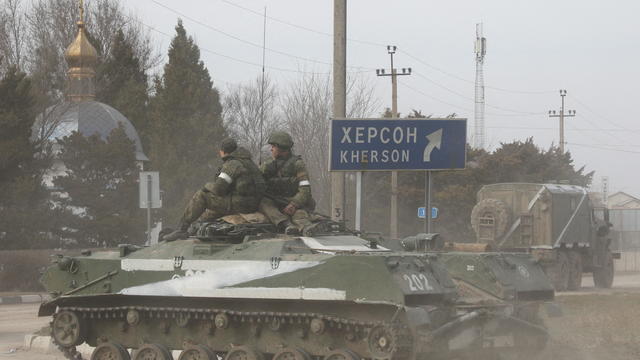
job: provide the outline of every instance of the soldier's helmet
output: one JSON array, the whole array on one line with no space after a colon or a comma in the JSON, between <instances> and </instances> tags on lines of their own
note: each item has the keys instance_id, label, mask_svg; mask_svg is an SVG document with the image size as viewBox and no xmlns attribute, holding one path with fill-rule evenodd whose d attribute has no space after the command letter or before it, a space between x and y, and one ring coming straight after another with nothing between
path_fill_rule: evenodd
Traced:
<instances>
[{"instance_id":1,"label":"soldier's helmet","mask_svg":"<svg viewBox=\"0 0 640 360\"><path fill-rule=\"evenodd\" d=\"M227 138L223 139L220 145L220 150L221 150L225 153L229 154L233 152L237 149L237 143L234 139L230 138Z\"/></svg>"},{"instance_id":2,"label":"soldier's helmet","mask_svg":"<svg viewBox=\"0 0 640 360\"><path fill-rule=\"evenodd\" d=\"M275 145L284 150L292 149L294 143L291 137L287 132L281 131L275 131L270 135L268 140L268 144Z\"/></svg>"}]
</instances>

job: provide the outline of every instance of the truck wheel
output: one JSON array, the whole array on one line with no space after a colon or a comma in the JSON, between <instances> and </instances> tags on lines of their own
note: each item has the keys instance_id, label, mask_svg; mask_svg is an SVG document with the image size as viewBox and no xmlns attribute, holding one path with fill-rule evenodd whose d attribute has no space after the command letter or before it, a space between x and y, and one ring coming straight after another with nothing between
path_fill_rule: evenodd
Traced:
<instances>
[{"instance_id":1,"label":"truck wheel","mask_svg":"<svg viewBox=\"0 0 640 360\"><path fill-rule=\"evenodd\" d=\"M582 256L580 252L573 250L568 252L569 268L569 277L567 289L570 290L579 290L581 287L583 267L582 262Z\"/></svg>"},{"instance_id":2,"label":"truck wheel","mask_svg":"<svg viewBox=\"0 0 640 360\"><path fill-rule=\"evenodd\" d=\"M471 214L471 224L476 234L478 239L483 238L487 238L487 234L482 234L480 231L481 219L486 218L493 220L493 241L497 240L505 234L510 223L510 210L504 202L496 199L484 199L477 203L473 208Z\"/></svg>"},{"instance_id":3,"label":"truck wheel","mask_svg":"<svg viewBox=\"0 0 640 360\"><path fill-rule=\"evenodd\" d=\"M555 263L551 266L546 269L546 272L550 279L553 284L556 291L565 291L568 287L569 278L570 272L570 266L569 259L567 255L564 251L557 250L557 257Z\"/></svg>"},{"instance_id":4,"label":"truck wheel","mask_svg":"<svg viewBox=\"0 0 640 360\"><path fill-rule=\"evenodd\" d=\"M611 288L613 283L614 277L614 263L612 254L609 252L606 253L605 261L604 266L600 267L594 269L593 274L593 278L595 286L599 288Z\"/></svg>"}]
</instances>

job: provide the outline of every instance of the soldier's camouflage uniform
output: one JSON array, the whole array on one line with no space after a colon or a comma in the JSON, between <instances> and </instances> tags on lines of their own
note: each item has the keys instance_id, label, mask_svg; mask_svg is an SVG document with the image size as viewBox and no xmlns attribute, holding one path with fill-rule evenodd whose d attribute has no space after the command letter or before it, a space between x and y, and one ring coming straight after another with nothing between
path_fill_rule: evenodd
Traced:
<instances>
[{"instance_id":1,"label":"soldier's camouflage uniform","mask_svg":"<svg viewBox=\"0 0 640 360\"><path fill-rule=\"evenodd\" d=\"M310 216L310 212L315 209L315 202L312 197L310 183L308 173L305 165L301 157L290 152L285 156L281 156L276 159L270 159L260 167L266 183L266 195L260 203L260 211L274 224L279 225L284 223L289 220L289 217L280 211L290 203L293 203L296 207L296 211L291 217L290 221L300 230L311 225Z\"/></svg>"},{"instance_id":2,"label":"soldier's camouflage uniform","mask_svg":"<svg viewBox=\"0 0 640 360\"><path fill-rule=\"evenodd\" d=\"M207 210L202 219L211 220L227 215L239 213L249 213L257 211L261 199L265 190L265 182L257 165L252 161L250 153L245 148L240 147L223 158L223 163L214 182L206 183L204 188L196 192L185 209L181 223L187 225L195 221Z\"/></svg>"}]
</instances>

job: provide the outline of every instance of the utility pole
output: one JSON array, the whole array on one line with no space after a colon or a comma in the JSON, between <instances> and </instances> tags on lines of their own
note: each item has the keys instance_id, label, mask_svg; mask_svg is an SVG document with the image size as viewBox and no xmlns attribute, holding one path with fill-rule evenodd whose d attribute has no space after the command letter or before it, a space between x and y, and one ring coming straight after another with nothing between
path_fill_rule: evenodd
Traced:
<instances>
[{"instance_id":1,"label":"utility pole","mask_svg":"<svg viewBox=\"0 0 640 360\"><path fill-rule=\"evenodd\" d=\"M561 98L561 108L558 114L555 110L549 110L549 118L558 117L559 119L559 140L560 152L563 153L565 152L564 126L564 117L575 117L576 111L574 110L567 110L565 114L565 103L564 99L567 93L567 91L563 89L559 90Z\"/></svg>"},{"instance_id":2,"label":"utility pole","mask_svg":"<svg viewBox=\"0 0 640 360\"><path fill-rule=\"evenodd\" d=\"M398 73L394 66L393 58L397 48L396 46L388 45L387 50L390 57L390 73L386 73L386 69L376 69L377 76L390 76L392 81L392 118L398 118L397 105L397 76L402 75L411 75L411 68L402 68L402 73ZM398 239L398 171L391 171L391 193L390 236L391 239Z\"/></svg>"},{"instance_id":3,"label":"utility pole","mask_svg":"<svg viewBox=\"0 0 640 360\"><path fill-rule=\"evenodd\" d=\"M334 39L333 74L333 118L344 118L346 114L346 24L347 0L334 0ZM345 180L344 173L340 172L333 172L331 175L331 216L334 221L343 221L345 218Z\"/></svg>"}]
</instances>

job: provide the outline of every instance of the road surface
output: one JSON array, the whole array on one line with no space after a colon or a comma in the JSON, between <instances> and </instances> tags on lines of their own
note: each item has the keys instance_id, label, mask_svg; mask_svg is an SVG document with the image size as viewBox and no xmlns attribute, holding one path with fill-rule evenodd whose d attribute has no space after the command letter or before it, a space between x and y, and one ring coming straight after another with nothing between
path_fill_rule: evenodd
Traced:
<instances>
[{"instance_id":1,"label":"road surface","mask_svg":"<svg viewBox=\"0 0 640 360\"><path fill-rule=\"evenodd\" d=\"M23 347L25 335L33 333L37 331L48 324L49 320L47 317L37 317L37 313L39 304L18 304L14 305L0 305L0 360L6 359L27 360L44 359L42 360L64 359L63 355L53 356L29 351L27 353Z\"/></svg>"}]
</instances>

